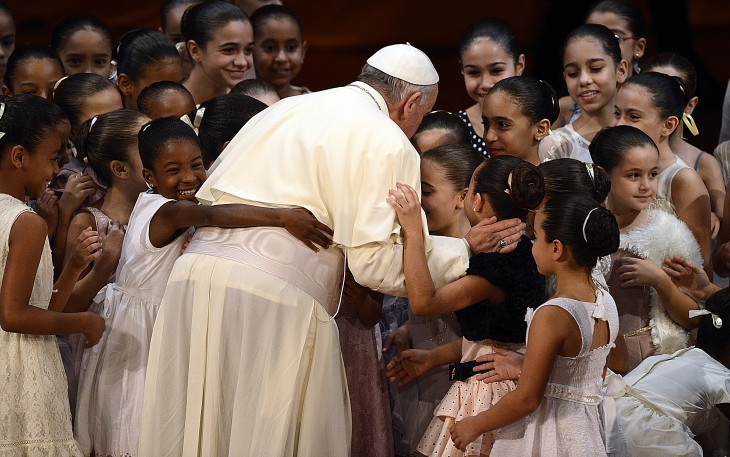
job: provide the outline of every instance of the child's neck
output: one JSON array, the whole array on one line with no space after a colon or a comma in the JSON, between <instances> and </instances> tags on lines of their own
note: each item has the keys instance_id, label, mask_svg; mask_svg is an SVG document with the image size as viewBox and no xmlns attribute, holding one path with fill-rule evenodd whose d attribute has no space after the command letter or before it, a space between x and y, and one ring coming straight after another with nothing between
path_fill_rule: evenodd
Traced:
<instances>
[{"instance_id":1,"label":"child's neck","mask_svg":"<svg viewBox=\"0 0 730 457\"><path fill-rule=\"evenodd\" d=\"M196 104L196 106L215 97L228 94L228 88L219 88L215 86L211 80L207 77L202 69L197 70L193 69L188 79L183 84L191 93Z\"/></svg>"},{"instance_id":2,"label":"child's neck","mask_svg":"<svg viewBox=\"0 0 730 457\"><path fill-rule=\"evenodd\" d=\"M126 191L120 188L121 186L112 185L107 190L99 208L100 211L112 219L118 221L124 225L128 224L130 216L139 194L132 191Z\"/></svg>"},{"instance_id":3,"label":"child's neck","mask_svg":"<svg viewBox=\"0 0 730 457\"><path fill-rule=\"evenodd\" d=\"M621 233L625 233L635 228L644 224L647 220L648 216L645 210L638 210L626 207L617 203L610 195L607 201L607 207L613 214L616 220Z\"/></svg>"},{"instance_id":4,"label":"child's neck","mask_svg":"<svg viewBox=\"0 0 730 457\"><path fill-rule=\"evenodd\" d=\"M661 172L673 165L676 161L677 157L672 150L670 146L668 138L663 137L657 145L659 152L659 162L660 172Z\"/></svg>"},{"instance_id":5,"label":"child's neck","mask_svg":"<svg viewBox=\"0 0 730 457\"><path fill-rule=\"evenodd\" d=\"M582 110L580 115L573 123L574 130L588 141L592 141L593 138L598 131L605 127L611 126L614 121L613 103L609 103L595 111L590 113L584 110Z\"/></svg>"},{"instance_id":6,"label":"child's neck","mask_svg":"<svg viewBox=\"0 0 730 457\"><path fill-rule=\"evenodd\" d=\"M471 227L471 226L466 215L462 212L456 220L452 224L445 228L441 230L435 231L431 234L438 236L450 237L455 238L463 238L467 234Z\"/></svg>"},{"instance_id":7,"label":"child's neck","mask_svg":"<svg viewBox=\"0 0 730 457\"><path fill-rule=\"evenodd\" d=\"M593 282L590 271L587 271L583 268L570 265L566 262L560 262L556 268L555 274L556 280L556 291L553 297L560 297L572 299L580 301L593 303L596 301L595 292L597 288Z\"/></svg>"},{"instance_id":8,"label":"child's neck","mask_svg":"<svg viewBox=\"0 0 730 457\"><path fill-rule=\"evenodd\" d=\"M538 144L540 143L535 143L534 147L532 147L525 151L523 151L521 155L515 155L519 158L536 166L540 165L540 161L538 153Z\"/></svg>"},{"instance_id":9,"label":"child's neck","mask_svg":"<svg viewBox=\"0 0 730 457\"><path fill-rule=\"evenodd\" d=\"M0 172L0 193L6 194L11 196L25 203L27 199L27 195L25 195L25 190L23 185L17 182L13 176L11 176L11 173L4 173Z\"/></svg>"}]
</instances>

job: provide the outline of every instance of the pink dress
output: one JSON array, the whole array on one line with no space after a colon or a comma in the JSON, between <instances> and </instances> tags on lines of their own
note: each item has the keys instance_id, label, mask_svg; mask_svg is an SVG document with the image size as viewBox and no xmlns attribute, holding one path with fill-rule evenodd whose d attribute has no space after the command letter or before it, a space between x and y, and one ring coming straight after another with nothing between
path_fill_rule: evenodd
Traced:
<instances>
[{"instance_id":1,"label":"pink dress","mask_svg":"<svg viewBox=\"0 0 730 457\"><path fill-rule=\"evenodd\" d=\"M383 358L377 348L375 328L366 328L358 321L354 307L343 304L335 320L337 324L350 399L352 415L352 428L351 457L393 457L394 451L388 384L385 375Z\"/></svg>"}]
</instances>

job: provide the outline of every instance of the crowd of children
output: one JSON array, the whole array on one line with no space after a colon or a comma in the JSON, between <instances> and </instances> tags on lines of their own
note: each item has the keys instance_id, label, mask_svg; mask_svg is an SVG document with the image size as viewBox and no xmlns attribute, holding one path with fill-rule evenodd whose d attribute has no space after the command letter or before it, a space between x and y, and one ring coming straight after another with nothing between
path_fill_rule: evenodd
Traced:
<instances>
[{"instance_id":1,"label":"crowd of children","mask_svg":"<svg viewBox=\"0 0 730 457\"><path fill-rule=\"evenodd\" d=\"M640 11L628 0L601 0L565 39L560 57L569 96L560 99L549 83L522 74L527 63L511 26L494 18L476 21L463 35L457 51L466 92L475 103L456 114L438 110L426 114L410 140L420 159L421 192L400 182L384 197L401 228L406 298L376 294L345 274L336 318L350 397L353 457L470 456L699 455L730 450L730 326L730 292L711 283L713 276L730 272L730 226L723 217L730 200L718 160L685 141L687 131L696 136L697 76L691 63L680 55L663 53L645 58L646 28ZM159 31L132 29L118 40L100 19L87 15L64 18L53 31L49 45L15 47L13 13L0 1L0 241L0 455L137 456L151 340L163 294L174 265L198 227L282 227L316 253L331 247L333 230L304 208L198 204L195 195L243 126L281 99L309 94L308 87L294 85L308 51L300 20L279 2L256 8L222 0L163 0ZM464 276L438 288L431 279L422 212L430 235L466 239L471 227L486 221L522 221L524 235L494 252L473 252Z\"/></svg>"}]
</instances>

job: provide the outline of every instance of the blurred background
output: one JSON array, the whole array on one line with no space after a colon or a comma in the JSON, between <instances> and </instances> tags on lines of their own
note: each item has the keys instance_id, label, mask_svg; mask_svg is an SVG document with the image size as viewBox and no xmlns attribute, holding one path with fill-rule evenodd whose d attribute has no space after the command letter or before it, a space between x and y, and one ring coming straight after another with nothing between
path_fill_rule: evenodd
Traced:
<instances>
[{"instance_id":1,"label":"blurred background","mask_svg":"<svg viewBox=\"0 0 730 457\"><path fill-rule=\"evenodd\" d=\"M472 104L465 91L458 62L458 42L463 31L474 21L487 17L496 17L509 23L516 31L527 59L526 74L546 79L562 94L566 93L562 77L560 49L563 39L571 29L581 23L594 2L587 0L515 0L500 2L485 0L374 0L363 2L344 0L284 0L284 4L298 16L304 28L304 37L309 46L304 67L294 83L318 90L346 84L355 78L368 56L384 45L407 41L425 51L432 59L441 77L439 98L435 108L456 111ZM717 144L723 96L730 74L730 0L634 0L635 4L643 10L650 30L645 57L661 51L676 52L688 57L697 67L699 105L694 114L701 134L688 140L705 151L712 151ZM161 0L127 0L120 2L105 0L66 0L62 2L47 0L6 0L17 20L17 45L48 43L51 31L63 17L85 12L97 16L113 29L117 38L131 28L157 29L160 24L159 11Z\"/></svg>"}]
</instances>

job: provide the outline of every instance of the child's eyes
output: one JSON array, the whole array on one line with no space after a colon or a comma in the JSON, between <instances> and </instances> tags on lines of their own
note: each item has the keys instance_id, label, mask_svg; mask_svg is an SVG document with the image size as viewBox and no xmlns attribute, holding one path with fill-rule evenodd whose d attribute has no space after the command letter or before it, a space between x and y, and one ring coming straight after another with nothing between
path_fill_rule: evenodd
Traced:
<instances>
[{"instance_id":1,"label":"child's eyes","mask_svg":"<svg viewBox=\"0 0 730 457\"><path fill-rule=\"evenodd\" d=\"M497 127L501 129L505 129L510 127L510 124L502 121L497 123Z\"/></svg>"},{"instance_id":2,"label":"child's eyes","mask_svg":"<svg viewBox=\"0 0 730 457\"><path fill-rule=\"evenodd\" d=\"M497 69L493 69L490 71L490 75L496 76L501 74L504 73L505 69L501 68L495 68Z\"/></svg>"},{"instance_id":3,"label":"child's eyes","mask_svg":"<svg viewBox=\"0 0 730 457\"><path fill-rule=\"evenodd\" d=\"M601 71L604 67L602 66L600 67L591 67L590 70L593 73L597 73Z\"/></svg>"},{"instance_id":4,"label":"child's eyes","mask_svg":"<svg viewBox=\"0 0 730 457\"><path fill-rule=\"evenodd\" d=\"M67 61L68 64L73 67L81 65L81 60L76 58L72 58Z\"/></svg>"},{"instance_id":5,"label":"child's eyes","mask_svg":"<svg viewBox=\"0 0 730 457\"><path fill-rule=\"evenodd\" d=\"M108 63L109 62L105 59L99 59L95 60L95 65L98 66L106 66Z\"/></svg>"},{"instance_id":6,"label":"child's eyes","mask_svg":"<svg viewBox=\"0 0 730 457\"><path fill-rule=\"evenodd\" d=\"M656 171L652 171L652 173L651 171L649 175L650 177L651 178L655 178L657 177L659 173Z\"/></svg>"},{"instance_id":7,"label":"child's eyes","mask_svg":"<svg viewBox=\"0 0 730 457\"><path fill-rule=\"evenodd\" d=\"M567 72L565 73L566 77L570 78L574 78L578 76L578 72L570 71L572 72Z\"/></svg>"},{"instance_id":8,"label":"child's eyes","mask_svg":"<svg viewBox=\"0 0 730 457\"><path fill-rule=\"evenodd\" d=\"M465 74L470 77L478 77L482 74L480 72L474 71L469 71L471 72L466 72Z\"/></svg>"}]
</instances>

